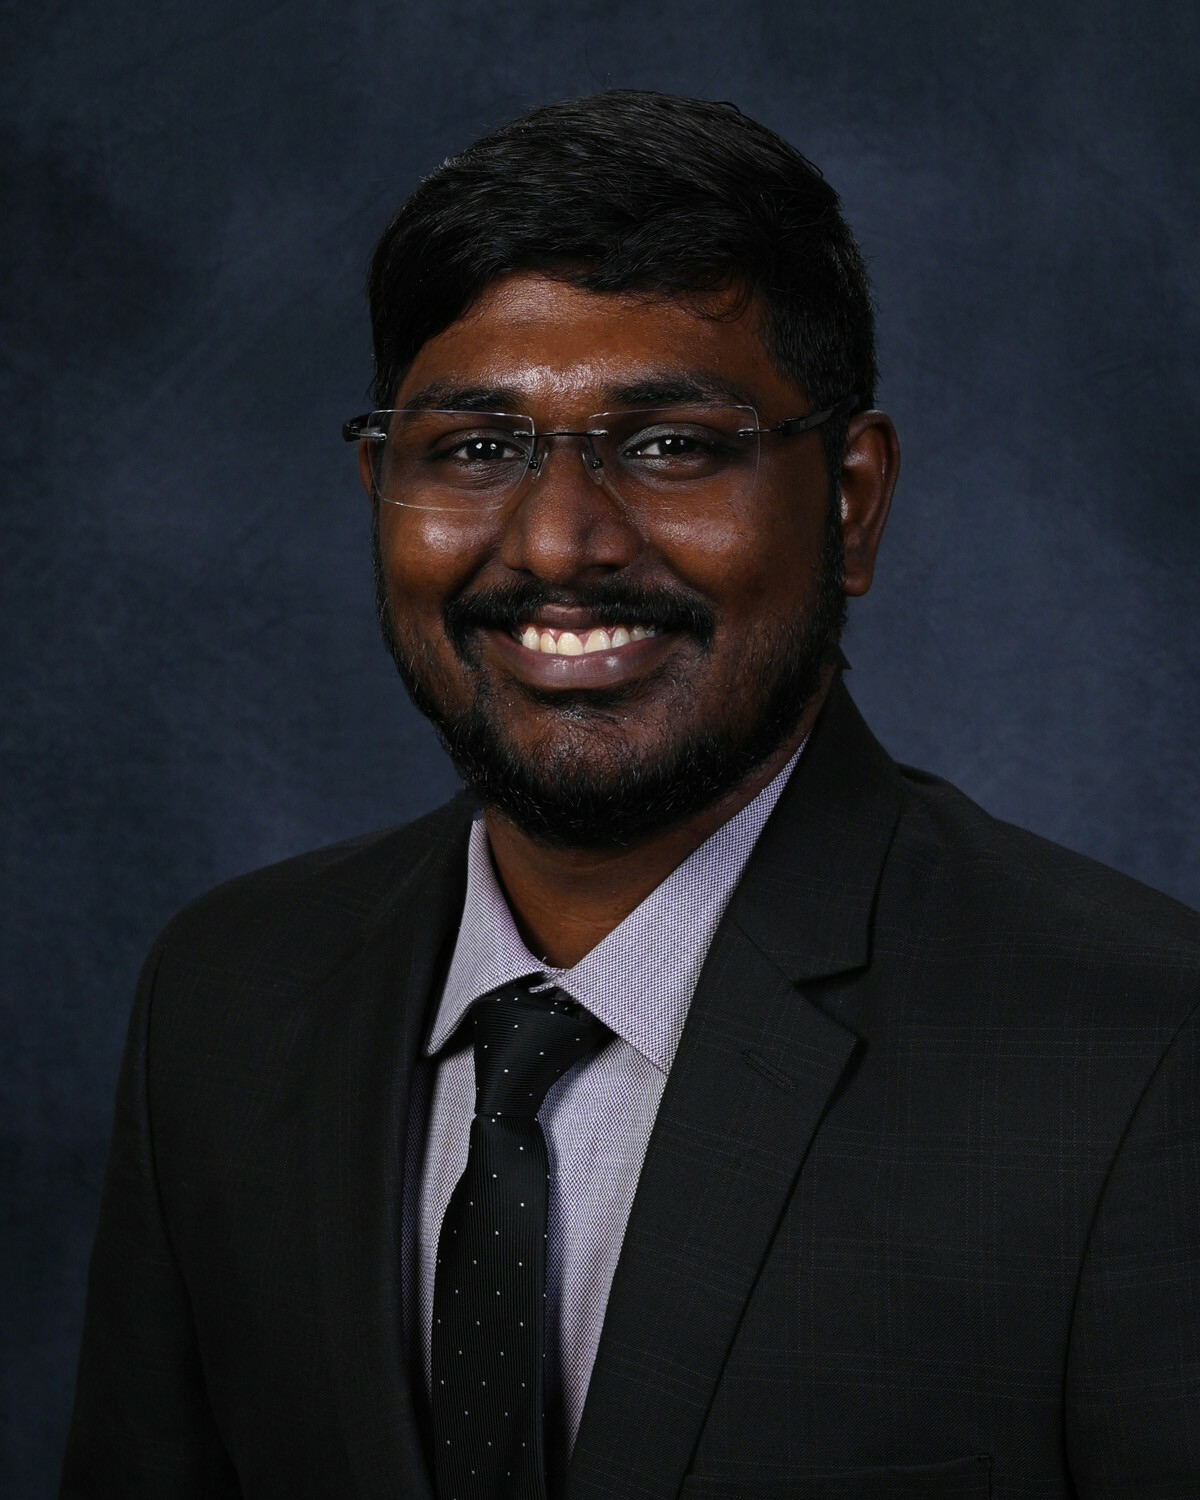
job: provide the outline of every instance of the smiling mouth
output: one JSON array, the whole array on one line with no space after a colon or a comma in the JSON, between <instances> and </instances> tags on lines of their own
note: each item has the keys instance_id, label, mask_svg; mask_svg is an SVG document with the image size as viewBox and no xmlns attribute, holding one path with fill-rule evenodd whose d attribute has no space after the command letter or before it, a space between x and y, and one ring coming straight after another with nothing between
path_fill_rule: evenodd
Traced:
<instances>
[{"instance_id":1,"label":"smiling mouth","mask_svg":"<svg viewBox=\"0 0 1200 1500\"><path fill-rule=\"evenodd\" d=\"M520 626L510 632L512 639L532 654L568 656L580 656L616 650L664 633L658 627L639 624L569 629L540 626L531 622Z\"/></svg>"}]
</instances>

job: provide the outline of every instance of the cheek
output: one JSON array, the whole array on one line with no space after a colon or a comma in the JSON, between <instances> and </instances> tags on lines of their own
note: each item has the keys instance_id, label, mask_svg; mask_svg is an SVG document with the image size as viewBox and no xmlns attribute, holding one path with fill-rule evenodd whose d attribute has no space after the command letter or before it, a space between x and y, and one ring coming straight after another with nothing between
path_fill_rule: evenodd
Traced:
<instances>
[{"instance_id":1,"label":"cheek","mask_svg":"<svg viewBox=\"0 0 1200 1500\"><path fill-rule=\"evenodd\" d=\"M476 570L487 549L481 526L464 518L444 513L384 505L380 520L380 542L382 561L392 607L399 615L412 616L439 612Z\"/></svg>"},{"instance_id":2,"label":"cheek","mask_svg":"<svg viewBox=\"0 0 1200 1500\"><path fill-rule=\"evenodd\" d=\"M722 614L753 615L777 611L777 600L795 597L797 579L809 576L811 564L820 552L821 528L816 519L794 503L755 506L752 512L744 505L734 504L660 528L657 540L660 553L680 578L707 596Z\"/></svg>"}]
</instances>

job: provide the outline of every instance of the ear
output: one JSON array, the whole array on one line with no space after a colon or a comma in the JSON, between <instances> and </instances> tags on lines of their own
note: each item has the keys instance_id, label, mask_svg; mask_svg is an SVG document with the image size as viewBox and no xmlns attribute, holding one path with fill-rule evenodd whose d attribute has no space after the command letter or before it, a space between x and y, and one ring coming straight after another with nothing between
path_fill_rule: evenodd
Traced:
<instances>
[{"instance_id":1,"label":"ear","mask_svg":"<svg viewBox=\"0 0 1200 1500\"><path fill-rule=\"evenodd\" d=\"M844 593L858 597L867 593L872 583L876 556L887 518L899 470L900 455L898 438L892 420L882 411L873 410L855 415L850 421L839 485L845 565Z\"/></svg>"}]
</instances>

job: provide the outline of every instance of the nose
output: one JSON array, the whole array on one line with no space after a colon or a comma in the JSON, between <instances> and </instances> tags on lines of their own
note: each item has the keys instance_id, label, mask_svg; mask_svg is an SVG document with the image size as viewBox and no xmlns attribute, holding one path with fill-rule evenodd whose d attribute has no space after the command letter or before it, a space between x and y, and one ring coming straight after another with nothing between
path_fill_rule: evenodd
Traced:
<instances>
[{"instance_id":1,"label":"nose","mask_svg":"<svg viewBox=\"0 0 1200 1500\"><path fill-rule=\"evenodd\" d=\"M539 468L526 473L510 510L500 549L500 560L511 569L529 574L546 583L560 586L588 582L631 563L644 543L630 516L592 467L592 450L583 438L566 436L541 445Z\"/></svg>"}]
</instances>

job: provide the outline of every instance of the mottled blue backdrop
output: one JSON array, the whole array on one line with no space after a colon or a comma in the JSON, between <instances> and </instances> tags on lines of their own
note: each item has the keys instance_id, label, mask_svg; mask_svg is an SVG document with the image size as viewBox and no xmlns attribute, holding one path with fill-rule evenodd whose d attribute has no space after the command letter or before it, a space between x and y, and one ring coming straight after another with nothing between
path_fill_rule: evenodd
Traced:
<instances>
[{"instance_id":1,"label":"mottled blue backdrop","mask_svg":"<svg viewBox=\"0 0 1200 1500\"><path fill-rule=\"evenodd\" d=\"M318 0L268 5L86 3L7 7L3 21L4 357L3 903L0 1159L0 1493L24 1499L52 1491L64 1431L118 1055L139 957L172 909L216 880L322 842L413 816L447 795L455 778L394 679L371 620L367 513L338 424L362 406L368 374L364 263L385 218L425 171L480 132L538 103L615 84L730 98L799 144L839 187L872 264L881 310L883 393L905 443L904 470L874 594L855 609L848 641L854 694L893 753L947 775L989 808L1200 905L1197 841L1200 515L1197 508L1198 12L1193 4L980 4L977 0L811 3L394 3Z\"/></svg>"}]
</instances>

